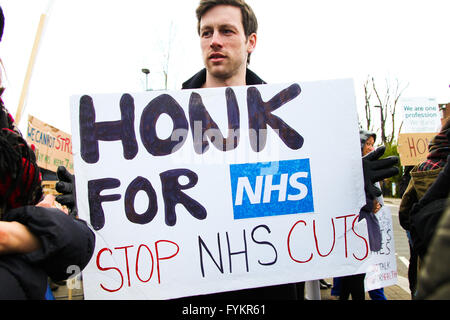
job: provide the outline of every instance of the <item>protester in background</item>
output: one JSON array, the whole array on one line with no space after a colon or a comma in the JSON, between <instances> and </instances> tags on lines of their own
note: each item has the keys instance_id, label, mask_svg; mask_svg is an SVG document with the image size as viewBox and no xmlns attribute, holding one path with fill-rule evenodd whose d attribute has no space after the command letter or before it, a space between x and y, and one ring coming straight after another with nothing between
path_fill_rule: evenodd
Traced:
<instances>
[{"instance_id":1,"label":"protester in background","mask_svg":"<svg viewBox=\"0 0 450 320\"><path fill-rule=\"evenodd\" d=\"M370 250L374 252L378 252L381 248L382 240L381 236L381 232L378 220L375 214L380 210L382 202L382 197L377 197L379 198L367 199L367 204L361 209L359 221L365 219L367 223L369 239ZM364 130L360 130L361 152L363 157L375 150L374 145L376 138L376 134Z\"/></svg>"},{"instance_id":2,"label":"protester in background","mask_svg":"<svg viewBox=\"0 0 450 320\"><path fill-rule=\"evenodd\" d=\"M83 221L74 219L58 209L50 208L52 199L47 199L39 206L39 202L42 198L41 176L34 152L23 138L12 117L4 106L0 95L0 299L44 299L47 288L47 276L56 281L66 279L72 274L67 272L69 266L78 266L80 272L89 261L93 253L95 237L93 233ZM2 8L0 6L0 40L3 33L4 19Z\"/></svg>"},{"instance_id":3,"label":"protester in background","mask_svg":"<svg viewBox=\"0 0 450 320\"><path fill-rule=\"evenodd\" d=\"M413 243L417 248L419 252L424 254L423 264L418 277L416 299L450 300L450 296L450 194L450 156L448 156L446 164L443 170L441 171L436 180L418 203L414 205L411 211L411 222ZM447 129L447 138L450 138L450 133Z\"/></svg>"},{"instance_id":4,"label":"protester in background","mask_svg":"<svg viewBox=\"0 0 450 320\"><path fill-rule=\"evenodd\" d=\"M419 202L443 169L447 162L447 158L450 153L449 133L450 125L450 117L443 126L440 133L433 138L429 145L429 153L426 160L413 168L410 173L411 179L401 201L399 211L399 220L401 227L408 232L409 240L412 244L412 251L418 255L417 269L420 270L420 265L423 259L424 253L419 251L417 246L414 242L411 225L411 216L413 206ZM416 283L410 283L410 288L416 289ZM417 274L418 270L413 270L411 274ZM415 291L411 291L412 298L415 296ZM409 268L415 268L415 265L410 265ZM413 277L410 281L414 281ZM408 269L408 274L411 272ZM415 227L421 227L417 225Z\"/></svg>"},{"instance_id":5,"label":"protester in background","mask_svg":"<svg viewBox=\"0 0 450 320\"><path fill-rule=\"evenodd\" d=\"M375 198L371 197L366 197L366 205L361 209L360 214L359 221L365 219L367 224L370 250L373 252L377 252L381 249L382 241L382 237L378 219L377 219L376 214L381 208L383 204L382 197ZM347 300L351 294L353 300L365 300L365 291L364 282L365 274L356 274L335 279L335 287L332 291L332 295L339 295L340 300ZM376 134L365 130L360 130L361 154L364 157L375 150L374 145L376 138ZM369 295L372 300L387 300L384 294L384 288L374 289L369 291Z\"/></svg>"},{"instance_id":6,"label":"protester in background","mask_svg":"<svg viewBox=\"0 0 450 320\"><path fill-rule=\"evenodd\" d=\"M436 230L436 234L431 243L430 248L422 269L420 272L417 285L417 294L415 299L420 300L426 299L429 300L450 300L450 276L449 272L450 256L450 200L447 204L447 209L442 217Z\"/></svg>"},{"instance_id":7,"label":"protester in background","mask_svg":"<svg viewBox=\"0 0 450 320\"><path fill-rule=\"evenodd\" d=\"M409 231L405 230L408 242L410 254L409 256L408 275L409 288L412 293L416 291L417 275L417 266L418 258L416 253L413 249L413 247ZM410 173L414 166L407 166L404 168L404 172L400 180L399 185L399 190L398 190L400 198L402 198L404 194L411 179Z\"/></svg>"},{"instance_id":8,"label":"protester in background","mask_svg":"<svg viewBox=\"0 0 450 320\"><path fill-rule=\"evenodd\" d=\"M253 10L242 0L201 0L196 11L198 21L197 30L200 37L202 56L205 67L182 84L182 89L191 89L265 84L263 80L248 68L250 57L256 48L258 23ZM282 285L214 294L200 297L211 299L281 299L298 299L298 292L304 291L291 284ZM363 161L365 185L367 193L380 195L381 191L372 186L373 182L389 177L396 174L397 169L391 167L399 160L394 158L386 160L377 160L384 153L384 149L380 149L374 156ZM73 182L74 178L62 167L58 176L60 180L56 185L57 191L63 193L65 197L57 197L57 201L76 211L76 205L74 195L75 190Z\"/></svg>"},{"instance_id":9,"label":"protester in background","mask_svg":"<svg viewBox=\"0 0 450 320\"><path fill-rule=\"evenodd\" d=\"M384 204L382 196L379 197L373 200L373 207L372 212L364 212L363 209L360 213L360 219L366 219L368 227L369 235L369 242L371 251L376 252L380 251L382 243L381 232L378 219L377 220L376 214L381 208ZM363 157L375 150L374 145L376 138L375 134L367 131L361 130L360 133L360 138L362 150L362 155ZM371 290L368 291L369 295L372 300L387 300L382 287L377 289Z\"/></svg>"},{"instance_id":10,"label":"protester in background","mask_svg":"<svg viewBox=\"0 0 450 320\"><path fill-rule=\"evenodd\" d=\"M341 290L341 277L334 277L333 280L333 284L330 293L331 300L335 300L339 299L340 294Z\"/></svg>"}]
</instances>

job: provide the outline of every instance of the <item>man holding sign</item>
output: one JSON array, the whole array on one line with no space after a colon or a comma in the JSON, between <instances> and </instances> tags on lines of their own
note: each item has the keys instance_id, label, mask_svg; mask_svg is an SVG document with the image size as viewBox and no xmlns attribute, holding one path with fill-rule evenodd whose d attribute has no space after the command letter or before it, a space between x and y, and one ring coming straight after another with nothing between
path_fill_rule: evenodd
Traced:
<instances>
[{"instance_id":1,"label":"man holding sign","mask_svg":"<svg viewBox=\"0 0 450 320\"><path fill-rule=\"evenodd\" d=\"M251 218L261 219L273 214L273 209L286 208L285 212L279 212L275 215L286 215L302 212L315 212L311 182L311 168L309 159L293 158L293 152L302 148L304 137L272 112L298 97L301 91L300 86L295 84L278 92L269 102L263 102L259 88L251 87L246 91L249 129L257 129L256 137L249 137L253 152L262 152L268 140L265 134L260 135L259 129L265 130L267 124L276 130L290 159L283 161L264 161L270 164L269 169L260 164L230 162L229 169L232 198L235 225L244 225ZM252 86L266 83L247 68L250 56L255 49L257 40L257 20L251 8L243 0L202 0L197 10L198 29L205 68L183 84L185 90L228 87L225 92L228 111L229 130L234 131L240 129L238 102L245 85ZM268 280L254 274L248 277L244 273L225 281L219 233L217 233L220 261L215 252L211 253L213 245L204 240L211 235L197 235L202 278L195 280L189 270L185 270L183 293L173 292L170 286L159 287L165 294L152 293L152 297L176 297L224 291L228 292L206 296L210 298L295 299L297 295L295 284L273 285L279 283L288 283L278 271L271 272L277 280ZM135 117L128 116L119 122L100 122L95 120L95 111L94 100L87 96L79 98L79 118L81 149L80 167L88 169L103 159L98 155L98 141L122 140L125 159L130 161L140 155L131 120ZM222 199L217 199L218 210L207 210L181 190L200 188L200 179L193 171L185 169L167 170L160 174L163 198L166 210L166 226L176 225L175 204L183 204L192 216L190 221L203 220L213 221L209 214L214 213L225 223L229 223L229 216L221 217L225 206L229 206L229 202L222 204ZM176 129L188 130L189 124L183 109L169 94L162 94L151 101L142 112L140 131L142 142L155 161L162 157L170 156L181 148L188 137L182 133L179 143L171 144L158 138L150 124L154 125L162 113L169 114ZM231 256L245 255L246 270L274 266L279 268L292 262L299 266L310 261L313 257L303 259L289 245L306 222L300 219L291 223L287 238L288 252L282 252L291 258L287 261L281 261L276 246L257 237L262 232L270 233L279 226L263 224L253 227L250 233L254 244L264 246L271 255L257 261L256 267L248 265L247 233L243 230L245 250L240 252L230 251L229 233L225 232L228 245L229 269L232 274ZM398 159L377 160L385 150L381 148L368 155L363 161L364 179L367 198L371 199L382 193L372 185L375 182L396 174L398 169L392 167ZM118 201L120 194L101 196L100 192L105 189L117 189L120 184L119 179L91 179L86 183L93 188L89 190L91 222L96 230L100 231L105 225L105 216L101 207L101 201ZM202 102L202 95L192 90L189 101L189 115L196 158L206 152L209 146L203 137L208 132L203 126L199 142L194 132L196 121L207 124L207 128L217 128ZM139 186L144 189L155 204L153 214L145 221L144 215L125 209L129 222L148 225L156 215L157 196L149 180L139 176L129 186L125 195L125 206L130 206L127 195L129 190L133 201ZM106 246L97 254L96 265L99 271L120 274L120 286L99 284L104 291L113 292L124 291L126 279L119 268L107 267L102 261L115 253ZM75 208L73 177L61 168L57 171L61 180L57 185L57 190L66 194L57 200L64 204ZM223 145L216 136L210 142L221 151L228 151L237 148L239 137L222 138ZM179 259L192 248L176 246L177 250L172 256L158 259L158 245L169 240L160 240L155 242L156 260L170 259L178 254ZM358 238L363 238L347 219L353 215L342 215L330 220L335 228L334 221L345 222L345 232L350 228ZM269 171L274 169L288 172L279 175L280 182L272 182L275 174L257 175L265 169ZM331 185L322 177L316 177L316 190L324 188L329 192ZM121 106L134 109L133 96L122 95ZM146 248L149 252L153 263L153 255L148 247L141 243L136 260L136 275L142 283L150 280L143 281L138 273L139 252ZM278 194L279 205L270 208L272 191ZM219 269L219 279L205 279L205 274ZM124 252L127 258L128 251L137 245L130 245L113 248ZM211 267L206 272L204 260L210 258L217 268ZM360 252L353 252L354 259L361 260L368 256ZM261 210L238 210L248 204ZM126 137L120 134L125 124L129 124ZM105 128L114 127L114 134L109 137ZM128 288L132 287L127 260ZM180 177L188 178L188 183L177 182ZM225 184L225 180L217 178L214 184ZM327 257L334 249L334 242L329 254L317 253L322 257ZM222 222L218 219L212 226L218 228ZM292 206L301 201L303 205L300 209ZM173 283L177 283L177 275L171 274ZM217 173L203 175L215 179ZM345 242L345 258L352 253L347 253L347 242ZM185 94L179 93L178 100L184 99ZM169 105L172 111L160 108ZM237 291L233 288L254 288ZM115 183L105 187L100 183ZM108 219L116 219L116 215L109 215ZM325 164L327 159L323 156L320 160ZM233 226L221 225L224 230ZM204 187L206 192L211 191L211 187ZM161 284L158 269L158 284ZM318 161L311 165L320 165ZM291 217L282 217L287 221ZM317 245L315 223L314 230ZM199 289L190 287L197 285Z\"/></svg>"}]
</instances>

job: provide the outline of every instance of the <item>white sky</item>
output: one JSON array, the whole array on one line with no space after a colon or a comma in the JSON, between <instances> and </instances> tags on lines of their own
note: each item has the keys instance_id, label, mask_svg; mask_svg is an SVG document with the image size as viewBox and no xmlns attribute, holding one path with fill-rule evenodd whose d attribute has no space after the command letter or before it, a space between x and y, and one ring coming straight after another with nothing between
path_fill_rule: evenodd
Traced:
<instances>
[{"instance_id":1,"label":"white sky","mask_svg":"<svg viewBox=\"0 0 450 320\"><path fill-rule=\"evenodd\" d=\"M15 115L40 16L52 4L33 73L25 111L20 124L21 131L26 132L26 119L30 114L70 134L69 98L72 94L137 92L145 90L145 78L141 68L150 68L149 86L155 90L163 87L162 72L163 56L172 25L173 40L170 51L169 88L176 89L202 67L195 15L198 0L53 0L0 0L6 19L5 31L0 47L0 54L7 73L4 101L11 114ZM387 79L409 85L402 97L431 97L442 103L450 103L450 63L449 18L450 0L418 0L276 0L248 0L258 17L259 27L257 47L249 67L268 83L298 82L344 78L354 78L357 102L360 107L364 104L363 84L368 75L374 76L380 88Z\"/></svg>"}]
</instances>

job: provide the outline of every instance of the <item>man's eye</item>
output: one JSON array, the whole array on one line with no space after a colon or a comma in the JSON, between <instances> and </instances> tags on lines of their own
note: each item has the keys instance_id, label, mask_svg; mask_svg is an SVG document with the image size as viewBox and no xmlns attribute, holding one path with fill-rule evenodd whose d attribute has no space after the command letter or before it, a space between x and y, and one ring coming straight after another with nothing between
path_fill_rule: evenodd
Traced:
<instances>
[{"instance_id":1,"label":"man's eye","mask_svg":"<svg viewBox=\"0 0 450 320\"><path fill-rule=\"evenodd\" d=\"M209 37L213 34L209 31L205 31L201 34L202 36L203 37Z\"/></svg>"}]
</instances>

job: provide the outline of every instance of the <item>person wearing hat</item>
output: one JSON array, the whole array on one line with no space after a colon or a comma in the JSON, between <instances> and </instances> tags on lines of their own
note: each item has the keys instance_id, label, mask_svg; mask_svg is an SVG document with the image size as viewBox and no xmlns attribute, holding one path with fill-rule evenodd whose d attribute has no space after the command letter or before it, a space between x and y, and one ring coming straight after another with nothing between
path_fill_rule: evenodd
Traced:
<instances>
[{"instance_id":1,"label":"person wearing hat","mask_svg":"<svg viewBox=\"0 0 450 320\"><path fill-rule=\"evenodd\" d=\"M381 209L382 197L374 198L366 197L366 204L361 210L359 216L359 221L366 219L369 238L369 246L371 251L376 252L380 251L382 243L382 238L381 231L378 220L376 217L376 213ZM333 281L332 296L339 296L340 300L347 300L351 294L353 300L365 300L365 291L364 282L365 274L358 274L347 276L334 278ZM376 138L376 134L365 130L360 130L361 153L364 158L375 151L374 145ZM379 288L381 289L369 290L369 295L372 300L387 300L384 294L384 288Z\"/></svg>"},{"instance_id":2,"label":"person wearing hat","mask_svg":"<svg viewBox=\"0 0 450 320\"><path fill-rule=\"evenodd\" d=\"M368 227L369 237L369 243L371 250L376 252L381 250L382 240L381 232L378 220L376 214L381 208L383 200L381 196L376 199L373 199L373 209L365 208L371 210L365 210L364 211L365 207L361 210L360 215L360 219L366 219ZM360 130L360 136L362 156L364 157L375 150L374 145L376 138L376 134L365 130ZM382 287L378 289L370 290L369 295L372 300L387 300Z\"/></svg>"},{"instance_id":3,"label":"person wearing hat","mask_svg":"<svg viewBox=\"0 0 450 320\"><path fill-rule=\"evenodd\" d=\"M78 266L80 271L86 266L92 256L95 240L95 236L84 221L75 219L56 208L52 208L48 198L43 199L40 170L36 160L33 146L29 146L18 129L13 118L6 108L0 96L0 300L9 299L45 299L46 292L48 287L48 277L55 281L62 281L73 274L67 272L69 266ZM5 18L0 6L0 41L2 37Z\"/></svg>"}]
</instances>

